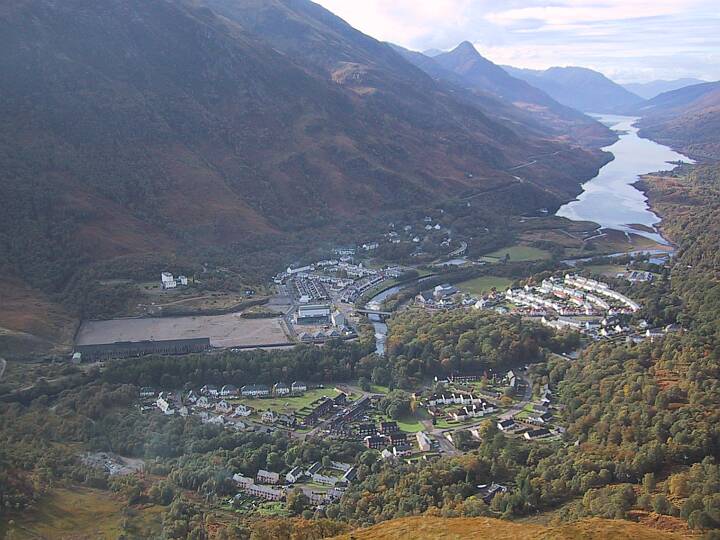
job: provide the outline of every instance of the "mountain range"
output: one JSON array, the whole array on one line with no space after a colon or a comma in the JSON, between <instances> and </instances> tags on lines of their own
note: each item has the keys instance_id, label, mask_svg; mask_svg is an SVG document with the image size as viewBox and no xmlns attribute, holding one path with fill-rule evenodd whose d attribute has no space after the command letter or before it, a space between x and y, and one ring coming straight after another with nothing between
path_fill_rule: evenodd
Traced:
<instances>
[{"instance_id":1,"label":"mountain range","mask_svg":"<svg viewBox=\"0 0 720 540\"><path fill-rule=\"evenodd\" d=\"M629 91L597 71L579 67L553 67L543 71L537 70L521 69L505 66L503 67L510 74L542 90L559 102L580 111L599 113L615 113L636 105L642 102L643 98Z\"/></svg>"},{"instance_id":2,"label":"mountain range","mask_svg":"<svg viewBox=\"0 0 720 540\"><path fill-rule=\"evenodd\" d=\"M707 82L696 78L682 78L671 80L658 80L642 83L628 83L623 85L627 90L647 100L651 99L663 93Z\"/></svg>"},{"instance_id":3,"label":"mountain range","mask_svg":"<svg viewBox=\"0 0 720 540\"><path fill-rule=\"evenodd\" d=\"M597 127L597 122L575 109L559 103L543 91L524 81L510 75L503 69L482 56L470 42L463 42L451 51L431 57L394 46L403 56L442 84L449 85L456 96L463 95L464 99L473 101L488 109L497 111L507 121L533 127L541 132L550 131L555 137L573 140L590 145L605 145L615 141L615 135L605 129Z\"/></svg>"},{"instance_id":4,"label":"mountain range","mask_svg":"<svg viewBox=\"0 0 720 540\"><path fill-rule=\"evenodd\" d=\"M384 212L465 194L508 190L502 201L486 197L485 211L508 212L507 201L512 199L516 211L556 205L577 195L582 181L593 176L608 157L597 149L615 137L604 125L556 102L521 81L509 80L474 93L438 81L389 46L362 34L323 8L307 0L160 0L152 3L139 0L28 0L4 4L0 9L0 198L5 205L0 217L0 276L24 291L13 305L43 305L42 313L54 311L56 301L69 302L82 313L91 287L78 279L95 280L126 267L142 274L140 259L153 259L152 269L174 255L255 260L253 253L320 227L331 228L359 220L372 221ZM0 314L0 328L32 333L43 324L26 325L27 317ZM524 169L525 183L518 182L507 170L535 156L554 156ZM439 60L462 71L462 56L472 52L462 49ZM101 273L96 265L113 260Z\"/></svg>"}]
</instances>

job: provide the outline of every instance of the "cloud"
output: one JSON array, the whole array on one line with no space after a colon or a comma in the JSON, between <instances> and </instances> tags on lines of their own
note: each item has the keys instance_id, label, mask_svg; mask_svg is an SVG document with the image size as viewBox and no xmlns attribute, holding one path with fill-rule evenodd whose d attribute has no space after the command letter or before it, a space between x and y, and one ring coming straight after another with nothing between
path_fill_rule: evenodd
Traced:
<instances>
[{"instance_id":1,"label":"cloud","mask_svg":"<svg viewBox=\"0 0 720 540\"><path fill-rule=\"evenodd\" d=\"M390 41L417 50L432 48L449 49L465 39L473 42L481 53L497 63L540 69L558 65L579 65L599 70L622 81L692 76L713 80L720 80L720 64L717 60L720 49L720 12L717 8L717 0L364 0L316 0L363 32L384 41Z\"/></svg>"},{"instance_id":2,"label":"cloud","mask_svg":"<svg viewBox=\"0 0 720 540\"><path fill-rule=\"evenodd\" d=\"M360 30L384 41L393 41L400 44L416 43L424 39L432 39L432 34L445 28L463 28L469 21L468 17L473 0L434 0L430 1L416 0L320 0L319 3ZM441 20L440 28L436 25Z\"/></svg>"},{"instance_id":3,"label":"cloud","mask_svg":"<svg viewBox=\"0 0 720 540\"><path fill-rule=\"evenodd\" d=\"M567 0L559 4L508 9L490 12L485 15L486 19L499 26L510 26L519 21L533 20L538 21L545 25L561 27L565 25L584 25L590 23L604 21L616 21L682 14L694 4L699 4L703 0L606 0L598 2L590 2L582 0Z\"/></svg>"}]
</instances>

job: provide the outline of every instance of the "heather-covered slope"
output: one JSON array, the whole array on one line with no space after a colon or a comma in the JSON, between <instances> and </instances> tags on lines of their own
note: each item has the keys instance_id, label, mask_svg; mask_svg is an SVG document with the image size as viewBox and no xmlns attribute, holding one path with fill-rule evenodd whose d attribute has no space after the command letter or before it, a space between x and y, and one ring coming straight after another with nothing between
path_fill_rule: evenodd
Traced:
<instances>
[{"instance_id":1,"label":"heather-covered slope","mask_svg":"<svg viewBox=\"0 0 720 540\"><path fill-rule=\"evenodd\" d=\"M720 82L695 85L664 93L649 101L635 112L643 117L638 123L641 136L653 139L679 150L695 159L716 161L720 159Z\"/></svg>"},{"instance_id":2,"label":"heather-covered slope","mask_svg":"<svg viewBox=\"0 0 720 540\"><path fill-rule=\"evenodd\" d=\"M611 538L615 540L680 540L684 536L655 529L632 522L595 519L588 519L560 526L544 526L514 523L490 518L469 518L449 519L429 516L407 518L390 521L365 529L359 529L336 538L344 540L410 540L449 539L458 540L482 538L491 538L495 540L574 540L580 538L592 539Z\"/></svg>"}]
</instances>

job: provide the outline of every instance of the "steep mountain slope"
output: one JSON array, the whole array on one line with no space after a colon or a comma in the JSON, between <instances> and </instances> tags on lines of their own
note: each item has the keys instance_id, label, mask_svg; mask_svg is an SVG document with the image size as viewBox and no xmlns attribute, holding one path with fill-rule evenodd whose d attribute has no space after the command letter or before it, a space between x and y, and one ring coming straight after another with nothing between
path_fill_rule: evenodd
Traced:
<instances>
[{"instance_id":1,"label":"steep mountain slope","mask_svg":"<svg viewBox=\"0 0 720 540\"><path fill-rule=\"evenodd\" d=\"M720 82L695 85L664 93L649 101L635 112L643 116L638 123L641 136L653 139L673 147L694 158L716 160L720 159Z\"/></svg>"},{"instance_id":2,"label":"steep mountain slope","mask_svg":"<svg viewBox=\"0 0 720 540\"><path fill-rule=\"evenodd\" d=\"M575 67L555 67L544 70L537 70L521 69L505 66L505 70L513 76L523 80L535 87L542 90L560 103L580 111L602 113L612 113L641 103L643 99L614 82L599 72L585 68Z\"/></svg>"},{"instance_id":3,"label":"steep mountain slope","mask_svg":"<svg viewBox=\"0 0 720 540\"><path fill-rule=\"evenodd\" d=\"M655 529L632 522L597 519L588 519L564 525L550 527L516 523L490 518L461 518L451 519L426 516L393 520L365 529L356 529L349 534L335 537L339 539L372 540L406 539L413 540L437 539L450 538L457 540L483 538L492 538L496 540L536 540L592 538L611 538L619 540L679 540L684 536Z\"/></svg>"},{"instance_id":4,"label":"steep mountain slope","mask_svg":"<svg viewBox=\"0 0 720 540\"><path fill-rule=\"evenodd\" d=\"M673 116L687 109L697 105L702 105L702 100L709 98L720 89L720 81L715 82L710 82L684 87L679 89L663 93L650 100L638 106L631 109L632 112L646 116Z\"/></svg>"},{"instance_id":5,"label":"steep mountain slope","mask_svg":"<svg viewBox=\"0 0 720 540\"><path fill-rule=\"evenodd\" d=\"M460 78L460 82L456 79L450 82L463 85L473 91L492 94L499 98L510 102L517 107L526 110L542 120L549 130L557 134L563 133L588 144L606 145L615 140L613 134L604 126L598 127L596 121L575 110L560 104L543 91L532 86L526 82L512 76L499 66L481 56L471 43L463 42L453 50L430 59L419 60L415 54L415 63L432 74L435 65Z\"/></svg>"},{"instance_id":6,"label":"steep mountain slope","mask_svg":"<svg viewBox=\"0 0 720 540\"><path fill-rule=\"evenodd\" d=\"M400 207L511 185L518 208L545 206L573 196L582 180L594 175L606 156L563 144L451 95L389 47L362 34L316 4L302 0L182 1L100 0L26 0L0 6L0 201L0 276L10 276L45 292L84 296L76 278L80 270L98 280L95 263L122 257L124 268L139 268L138 257L164 261L169 254L221 253L223 258L249 259L248 252L271 248L313 227L342 225ZM530 182L520 185L506 170L537 155L559 156L526 171Z\"/></svg>"},{"instance_id":7,"label":"steep mountain slope","mask_svg":"<svg viewBox=\"0 0 720 540\"><path fill-rule=\"evenodd\" d=\"M663 93L707 82L703 80L692 78L683 78L672 80L658 80L645 83L628 83L623 85L627 90L647 100L651 99Z\"/></svg>"}]
</instances>

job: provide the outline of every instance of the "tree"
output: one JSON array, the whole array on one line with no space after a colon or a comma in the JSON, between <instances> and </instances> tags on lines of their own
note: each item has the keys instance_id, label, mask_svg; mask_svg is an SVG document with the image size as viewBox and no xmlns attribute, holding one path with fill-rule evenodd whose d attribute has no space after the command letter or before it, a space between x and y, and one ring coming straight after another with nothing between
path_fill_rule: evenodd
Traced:
<instances>
[{"instance_id":1,"label":"tree","mask_svg":"<svg viewBox=\"0 0 720 540\"><path fill-rule=\"evenodd\" d=\"M670 515L672 507L666 496L663 494L657 494L653 499L653 510L657 513L661 514Z\"/></svg>"},{"instance_id":2,"label":"tree","mask_svg":"<svg viewBox=\"0 0 720 540\"><path fill-rule=\"evenodd\" d=\"M387 386L390 381L390 373L384 366L378 366L373 369L371 377L372 383L378 385L383 386Z\"/></svg>"},{"instance_id":3,"label":"tree","mask_svg":"<svg viewBox=\"0 0 720 540\"><path fill-rule=\"evenodd\" d=\"M288 511L295 515L301 515L304 510L311 504L309 499L300 488L296 488L290 492L287 497L286 504Z\"/></svg>"},{"instance_id":4,"label":"tree","mask_svg":"<svg viewBox=\"0 0 720 540\"><path fill-rule=\"evenodd\" d=\"M362 390L368 392L366 391L371 391L371 389L370 380L366 377L360 377L359 381L359 385Z\"/></svg>"},{"instance_id":5,"label":"tree","mask_svg":"<svg viewBox=\"0 0 720 540\"><path fill-rule=\"evenodd\" d=\"M654 473L650 472L643 475L643 487L646 493L651 494L656 488L656 482Z\"/></svg>"}]
</instances>

